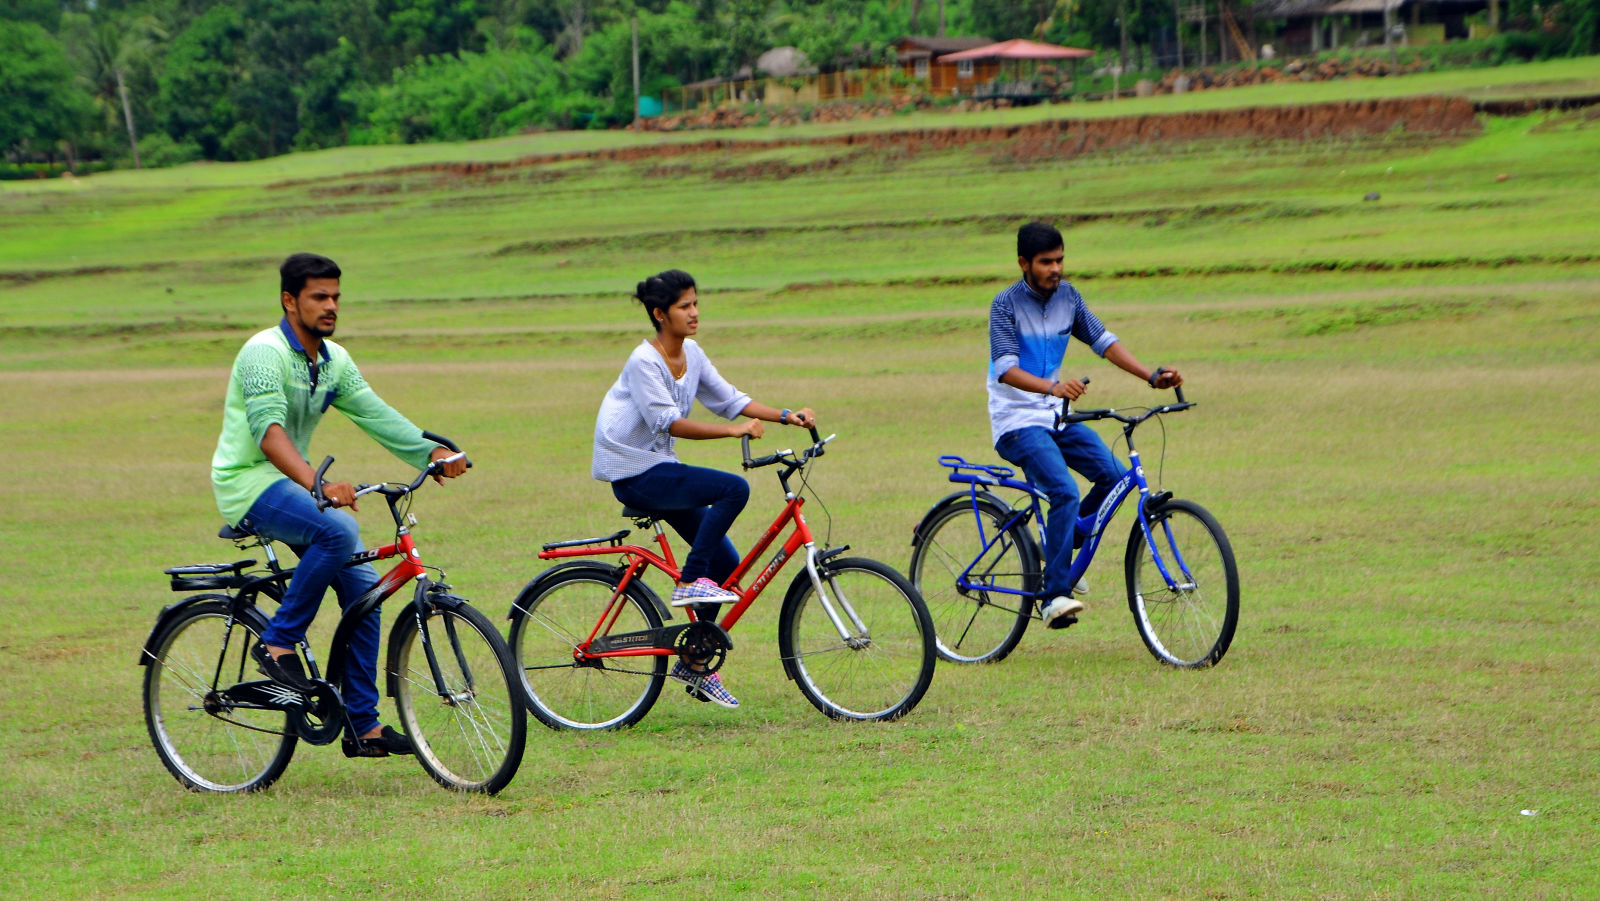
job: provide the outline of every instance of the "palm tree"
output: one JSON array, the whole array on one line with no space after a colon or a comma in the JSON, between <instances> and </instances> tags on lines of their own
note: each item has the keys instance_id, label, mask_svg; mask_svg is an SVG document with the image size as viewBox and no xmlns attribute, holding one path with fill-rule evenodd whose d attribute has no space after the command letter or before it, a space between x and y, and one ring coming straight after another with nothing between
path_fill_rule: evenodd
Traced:
<instances>
[{"instance_id":1,"label":"palm tree","mask_svg":"<svg viewBox=\"0 0 1600 901\"><path fill-rule=\"evenodd\" d=\"M62 14L62 34L83 80L88 84L91 94L110 120L115 118L115 110L119 105L128 134L135 168L142 168L138 147L137 132L127 85L130 72L149 64L156 51L168 36L158 20L150 16L138 16L119 21L110 19L97 23L88 14L68 12Z\"/></svg>"}]
</instances>

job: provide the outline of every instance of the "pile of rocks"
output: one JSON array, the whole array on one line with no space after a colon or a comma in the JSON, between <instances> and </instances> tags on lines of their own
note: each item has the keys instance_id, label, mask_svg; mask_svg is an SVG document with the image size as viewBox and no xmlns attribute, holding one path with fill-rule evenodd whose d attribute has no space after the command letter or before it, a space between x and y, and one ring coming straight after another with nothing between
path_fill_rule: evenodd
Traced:
<instances>
[{"instance_id":1,"label":"pile of rocks","mask_svg":"<svg viewBox=\"0 0 1600 901\"><path fill-rule=\"evenodd\" d=\"M787 105L769 108L730 105L702 110L695 110L643 120L639 127L651 131L671 131L743 127L763 125L791 125L807 122L827 123L877 118L932 107L932 100L929 96L904 94L890 98L867 101L842 101L810 106ZM969 110L993 108L995 103L964 101L952 109Z\"/></svg>"},{"instance_id":2,"label":"pile of rocks","mask_svg":"<svg viewBox=\"0 0 1600 901\"><path fill-rule=\"evenodd\" d=\"M1312 82L1354 77L1383 77L1413 73L1421 70L1425 64L1419 59L1392 67L1386 59L1363 58L1353 60L1330 59L1319 62L1295 59L1278 66L1241 67L1218 70L1210 67L1198 70L1173 69L1162 78L1157 87L1157 93L1171 93L1182 80L1189 91L1235 87L1286 81Z\"/></svg>"}]
</instances>

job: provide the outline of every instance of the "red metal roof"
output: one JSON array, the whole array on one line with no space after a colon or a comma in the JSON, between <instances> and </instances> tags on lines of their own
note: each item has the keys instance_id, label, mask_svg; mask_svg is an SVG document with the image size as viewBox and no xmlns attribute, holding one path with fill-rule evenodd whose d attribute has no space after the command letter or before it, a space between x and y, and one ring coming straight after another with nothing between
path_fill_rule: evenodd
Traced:
<instances>
[{"instance_id":1,"label":"red metal roof","mask_svg":"<svg viewBox=\"0 0 1600 901\"><path fill-rule=\"evenodd\" d=\"M959 52L946 54L939 57L940 62L987 59L1015 59L1038 60L1084 58L1092 56L1095 51L1055 45L1023 39L1014 39Z\"/></svg>"}]
</instances>

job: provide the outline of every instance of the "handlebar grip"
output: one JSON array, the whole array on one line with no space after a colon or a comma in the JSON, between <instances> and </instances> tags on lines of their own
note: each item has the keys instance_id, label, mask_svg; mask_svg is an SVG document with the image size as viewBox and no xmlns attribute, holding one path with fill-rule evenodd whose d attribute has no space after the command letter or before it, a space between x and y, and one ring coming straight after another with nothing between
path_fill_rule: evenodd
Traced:
<instances>
[{"instance_id":1,"label":"handlebar grip","mask_svg":"<svg viewBox=\"0 0 1600 901\"><path fill-rule=\"evenodd\" d=\"M744 433L741 437L742 459L742 465L744 469L752 468L753 461L750 452L750 436Z\"/></svg>"},{"instance_id":2,"label":"handlebar grip","mask_svg":"<svg viewBox=\"0 0 1600 901\"><path fill-rule=\"evenodd\" d=\"M331 455L326 457L318 467L315 473L312 493L319 510L326 509L331 505L323 491L323 485L325 473L334 462L335 458Z\"/></svg>"},{"instance_id":3,"label":"handlebar grip","mask_svg":"<svg viewBox=\"0 0 1600 901\"><path fill-rule=\"evenodd\" d=\"M1174 387L1176 398L1179 404L1186 403L1183 391L1181 385Z\"/></svg>"},{"instance_id":4,"label":"handlebar grip","mask_svg":"<svg viewBox=\"0 0 1600 901\"><path fill-rule=\"evenodd\" d=\"M422 434L423 438L445 447L453 452L460 453L460 447L450 439L423 429Z\"/></svg>"}]
</instances>

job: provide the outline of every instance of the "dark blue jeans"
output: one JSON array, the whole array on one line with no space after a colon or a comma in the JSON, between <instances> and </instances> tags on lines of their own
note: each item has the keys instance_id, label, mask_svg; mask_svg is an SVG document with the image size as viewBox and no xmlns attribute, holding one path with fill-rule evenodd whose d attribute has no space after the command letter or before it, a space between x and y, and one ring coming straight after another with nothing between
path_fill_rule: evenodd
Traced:
<instances>
[{"instance_id":1,"label":"dark blue jeans","mask_svg":"<svg viewBox=\"0 0 1600 901\"><path fill-rule=\"evenodd\" d=\"M287 545L300 558L295 571L262 639L269 645L294 648L304 637L330 584L335 589L341 608L347 608L379 581L375 569L368 563L346 568L343 561L362 549L356 520L343 510L319 511L311 494L287 477L273 484L254 502L240 526ZM378 725L376 674L381 619L376 609L355 628L349 646L350 655L340 690L353 728L358 736Z\"/></svg>"},{"instance_id":2,"label":"dark blue jeans","mask_svg":"<svg viewBox=\"0 0 1600 901\"><path fill-rule=\"evenodd\" d=\"M686 583L704 577L720 584L737 568L740 558L727 532L748 501L749 487L745 479L732 473L674 462L660 463L641 474L611 483L614 496L624 504L657 515L692 546L682 565L681 580Z\"/></svg>"},{"instance_id":3,"label":"dark blue jeans","mask_svg":"<svg viewBox=\"0 0 1600 901\"><path fill-rule=\"evenodd\" d=\"M996 450L1005 459L1021 468L1031 483L1048 496L1049 507L1045 531L1046 557L1041 597L1049 598L1068 593L1072 586L1067 582L1073 550L1073 526L1076 518L1094 513L1121 475L1121 469L1109 449L1094 431L1081 423L1074 423L1059 431L1043 427L1027 427L1003 434L996 444ZM1078 488L1068 467L1093 481L1093 487L1080 505Z\"/></svg>"}]
</instances>

